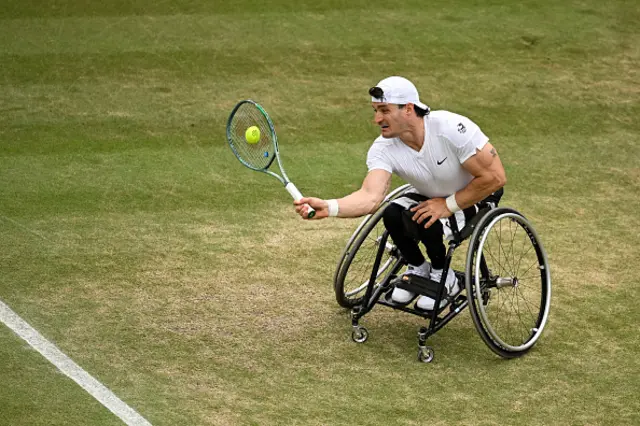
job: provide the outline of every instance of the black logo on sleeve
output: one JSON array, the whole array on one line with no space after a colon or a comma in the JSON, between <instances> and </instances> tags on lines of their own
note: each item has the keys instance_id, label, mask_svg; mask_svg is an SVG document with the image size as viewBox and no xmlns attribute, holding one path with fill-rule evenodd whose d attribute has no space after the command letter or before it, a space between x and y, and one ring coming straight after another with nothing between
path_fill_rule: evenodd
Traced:
<instances>
[{"instance_id":1,"label":"black logo on sleeve","mask_svg":"<svg viewBox=\"0 0 640 426\"><path fill-rule=\"evenodd\" d=\"M437 164L438 166L442 164L448 157L445 157L443 160L439 161L437 161Z\"/></svg>"},{"instance_id":2,"label":"black logo on sleeve","mask_svg":"<svg viewBox=\"0 0 640 426\"><path fill-rule=\"evenodd\" d=\"M463 134L464 133L466 132L466 127L461 123L459 123L457 127L458 132Z\"/></svg>"}]
</instances>

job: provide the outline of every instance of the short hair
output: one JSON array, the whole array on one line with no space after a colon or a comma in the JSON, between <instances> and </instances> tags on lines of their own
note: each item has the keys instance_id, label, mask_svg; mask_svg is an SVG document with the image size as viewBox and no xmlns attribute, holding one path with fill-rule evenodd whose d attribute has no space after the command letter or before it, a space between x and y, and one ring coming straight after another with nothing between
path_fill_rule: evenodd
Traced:
<instances>
[{"instance_id":1,"label":"short hair","mask_svg":"<svg viewBox=\"0 0 640 426\"><path fill-rule=\"evenodd\" d=\"M427 116L430 112L430 109L427 105L427 109L423 109L414 104L413 103L414 109L414 111L418 117L423 117ZM403 105L398 105L399 108L403 108L407 105L405 104Z\"/></svg>"},{"instance_id":2,"label":"short hair","mask_svg":"<svg viewBox=\"0 0 640 426\"><path fill-rule=\"evenodd\" d=\"M383 89L379 87L375 86L369 89L369 95L377 99L382 99L384 95Z\"/></svg>"},{"instance_id":3,"label":"short hair","mask_svg":"<svg viewBox=\"0 0 640 426\"><path fill-rule=\"evenodd\" d=\"M384 95L384 92L382 88L376 86L369 88L369 94L374 98L378 99L382 99ZM427 109L423 109L414 104L414 111L418 117L424 117L430 113L430 109L427 105ZM397 108L404 108L407 104L399 104Z\"/></svg>"}]
</instances>

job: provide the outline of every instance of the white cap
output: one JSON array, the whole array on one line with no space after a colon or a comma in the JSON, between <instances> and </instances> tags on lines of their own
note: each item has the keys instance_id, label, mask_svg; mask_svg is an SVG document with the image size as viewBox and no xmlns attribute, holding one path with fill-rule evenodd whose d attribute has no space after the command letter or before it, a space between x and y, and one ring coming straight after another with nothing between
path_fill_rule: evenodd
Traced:
<instances>
[{"instance_id":1,"label":"white cap","mask_svg":"<svg viewBox=\"0 0 640 426\"><path fill-rule=\"evenodd\" d=\"M383 98L376 98L372 97L372 102L383 102L402 105L411 103L422 109L426 110L429 108L424 103L420 102L418 92L416 88L412 82L405 78L397 76L392 76L382 80L375 86L382 89L383 93Z\"/></svg>"}]
</instances>

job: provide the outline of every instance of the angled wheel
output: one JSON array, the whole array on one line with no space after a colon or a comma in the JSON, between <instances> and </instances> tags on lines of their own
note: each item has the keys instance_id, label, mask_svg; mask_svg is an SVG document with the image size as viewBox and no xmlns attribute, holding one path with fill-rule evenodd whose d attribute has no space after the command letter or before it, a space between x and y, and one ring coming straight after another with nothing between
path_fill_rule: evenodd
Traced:
<instances>
[{"instance_id":1,"label":"angled wheel","mask_svg":"<svg viewBox=\"0 0 640 426\"><path fill-rule=\"evenodd\" d=\"M337 301L340 306L350 308L360 303L365 293L371 277L372 270L380 243L386 230L382 221L385 204L370 217L364 227L360 228L357 237L348 251L341 269L338 273L334 286ZM384 281L383 280L403 266L398 256L396 247L391 240L387 238L382 259L376 275L375 287Z\"/></svg>"},{"instance_id":2,"label":"angled wheel","mask_svg":"<svg viewBox=\"0 0 640 426\"><path fill-rule=\"evenodd\" d=\"M352 336L351 337L354 342L359 343L363 343L367 341L369 336L368 331L367 329L361 326L357 327L355 327L352 332Z\"/></svg>"},{"instance_id":3,"label":"angled wheel","mask_svg":"<svg viewBox=\"0 0 640 426\"><path fill-rule=\"evenodd\" d=\"M434 351L432 347L428 346L423 346L425 347L419 347L418 352L418 360L421 362L425 363L429 363L433 361L434 357Z\"/></svg>"},{"instance_id":4,"label":"angled wheel","mask_svg":"<svg viewBox=\"0 0 640 426\"><path fill-rule=\"evenodd\" d=\"M408 189L410 185L404 185L392 192L381 205L376 212L364 219L349 240L341 256L334 278L334 288L337 302L341 307L350 308L360 303L365 294L372 272L373 266L380 243L386 230L382 221L382 215L389 201L401 195ZM376 286L391 274L395 273L403 266L395 246L391 240L387 238L382 259L376 275Z\"/></svg>"},{"instance_id":5,"label":"angled wheel","mask_svg":"<svg viewBox=\"0 0 640 426\"><path fill-rule=\"evenodd\" d=\"M466 287L473 321L482 339L497 354L506 358L521 356L531 349L542 333L548 318L551 294L551 280L548 259L536 232L527 219L515 210L506 208L497 208L486 214L476 228L470 240L466 263Z\"/></svg>"}]
</instances>

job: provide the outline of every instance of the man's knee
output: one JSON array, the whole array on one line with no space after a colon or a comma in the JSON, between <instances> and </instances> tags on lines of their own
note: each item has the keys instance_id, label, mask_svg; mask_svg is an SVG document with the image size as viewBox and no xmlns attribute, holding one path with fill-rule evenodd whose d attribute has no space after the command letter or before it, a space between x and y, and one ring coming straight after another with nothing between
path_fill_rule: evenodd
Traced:
<instances>
[{"instance_id":1,"label":"man's knee","mask_svg":"<svg viewBox=\"0 0 640 426\"><path fill-rule=\"evenodd\" d=\"M383 221L386 228L393 235L397 235L401 234L416 240L420 240L420 234L419 225L411 219L414 213L397 204L391 203L385 210L383 217Z\"/></svg>"},{"instance_id":2,"label":"man's knee","mask_svg":"<svg viewBox=\"0 0 640 426\"><path fill-rule=\"evenodd\" d=\"M402 206L392 203L390 203L385 209L383 215L383 222L386 228L391 231L398 229L402 229L403 225L402 216L404 208Z\"/></svg>"}]
</instances>

